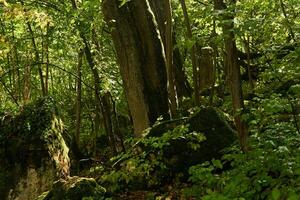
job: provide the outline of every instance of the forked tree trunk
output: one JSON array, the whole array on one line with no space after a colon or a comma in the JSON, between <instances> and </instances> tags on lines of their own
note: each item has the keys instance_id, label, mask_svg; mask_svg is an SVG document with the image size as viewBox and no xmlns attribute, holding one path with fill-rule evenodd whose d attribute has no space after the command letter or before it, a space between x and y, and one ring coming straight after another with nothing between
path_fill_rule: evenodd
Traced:
<instances>
[{"instance_id":1,"label":"forked tree trunk","mask_svg":"<svg viewBox=\"0 0 300 200\"><path fill-rule=\"evenodd\" d=\"M103 11L106 22L112 27L112 37L117 52L117 56L124 85L125 92L133 122L135 135L140 137L142 132L156 121L158 117L162 116L169 119L168 110L168 98L167 85L166 64L162 42L158 30L153 13L150 8L148 0L133 0L120 7L120 0L103 0Z\"/></svg>"}]
</instances>

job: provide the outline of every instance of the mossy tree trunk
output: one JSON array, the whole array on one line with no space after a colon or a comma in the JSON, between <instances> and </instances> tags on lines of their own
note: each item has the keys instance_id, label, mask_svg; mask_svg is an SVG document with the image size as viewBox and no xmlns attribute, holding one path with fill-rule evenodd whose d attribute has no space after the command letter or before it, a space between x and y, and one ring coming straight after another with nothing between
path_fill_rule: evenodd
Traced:
<instances>
[{"instance_id":1,"label":"mossy tree trunk","mask_svg":"<svg viewBox=\"0 0 300 200\"><path fill-rule=\"evenodd\" d=\"M153 13L150 8L148 0L133 0L120 7L120 1L116 0L103 0L103 11L106 22L112 27L112 36L116 51L127 100L132 118L136 136L141 136L142 131L147 128L156 121L158 117L162 116L169 119L168 108L168 98L167 85L166 62L162 42Z\"/></svg>"}]
</instances>

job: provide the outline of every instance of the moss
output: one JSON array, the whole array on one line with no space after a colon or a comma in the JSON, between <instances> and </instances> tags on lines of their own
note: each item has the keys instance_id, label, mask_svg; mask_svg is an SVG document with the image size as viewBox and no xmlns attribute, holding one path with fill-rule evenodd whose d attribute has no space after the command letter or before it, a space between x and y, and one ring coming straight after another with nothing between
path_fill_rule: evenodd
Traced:
<instances>
[{"instance_id":1,"label":"moss","mask_svg":"<svg viewBox=\"0 0 300 200\"><path fill-rule=\"evenodd\" d=\"M66 180L60 180L56 182L53 186L52 190L47 193L46 195L44 194L37 199L38 200L80 200L86 197L88 197L92 199L100 199L105 196L104 195L106 191L103 187L99 186L95 180L91 178L75 177L71 177L70 179Z\"/></svg>"},{"instance_id":2,"label":"moss","mask_svg":"<svg viewBox=\"0 0 300 200\"><path fill-rule=\"evenodd\" d=\"M69 167L70 163L68 155L69 150L63 139L62 134L64 134L64 126L62 122L59 118L59 113L54 100L50 97L42 98L23 107L19 113L15 115L6 115L0 118L0 176L0 196L5 198L8 196L8 192L15 189L20 181L27 178L28 168L40 169L41 168L46 172L50 168L56 171L59 177L65 177L69 175ZM45 175L41 172L41 180ZM53 180L46 184L52 184ZM54 162L48 162L49 159ZM43 188L45 186L37 186Z\"/></svg>"}]
</instances>

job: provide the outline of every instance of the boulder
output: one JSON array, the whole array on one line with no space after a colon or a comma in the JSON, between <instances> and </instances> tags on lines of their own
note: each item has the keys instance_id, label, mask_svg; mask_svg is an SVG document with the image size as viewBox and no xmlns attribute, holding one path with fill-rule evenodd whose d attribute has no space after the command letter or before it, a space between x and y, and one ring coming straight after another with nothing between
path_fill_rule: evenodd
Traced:
<instances>
[{"instance_id":1,"label":"boulder","mask_svg":"<svg viewBox=\"0 0 300 200\"><path fill-rule=\"evenodd\" d=\"M49 98L42 98L32 103L27 105L16 115L0 115L0 195L1 199L33 200L43 192L50 189L54 180L61 178L65 178L69 176L69 171L70 163L68 155L69 150L63 138L64 131L64 127L62 122L58 116L58 112L53 99Z\"/></svg>"},{"instance_id":2,"label":"boulder","mask_svg":"<svg viewBox=\"0 0 300 200\"><path fill-rule=\"evenodd\" d=\"M53 187L50 191L46 192L37 198L36 200L74 200L91 199L95 199L99 200L104 199L104 195L106 191L103 187L99 186L96 181L92 178L75 177L71 177L66 180L62 179L54 183Z\"/></svg>"},{"instance_id":3,"label":"boulder","mask_svg":"<svg viewBox=\"0 0 300 200\"><path fill-rule=\"evenodd\" d=\"M179 172L187 173L189 167L203 162L221 158L222 155L221 150L231 145L236 139L236 131L232 128L230 126L225 117L224 113L217 109L212 107L205 107L188 118L166 121L159 124L150 129L149 134L145 137L157 137L162 135L166 132L173 129L179 125L184 125L188 127L189 133L198 134L203 134L206 139L199 142L199 147L195 148L189 144L190 141L184 137L180 137L173 140L163 150L163 154L170 169L172 174L181 173Z\"/></svg>"}]
</instances>

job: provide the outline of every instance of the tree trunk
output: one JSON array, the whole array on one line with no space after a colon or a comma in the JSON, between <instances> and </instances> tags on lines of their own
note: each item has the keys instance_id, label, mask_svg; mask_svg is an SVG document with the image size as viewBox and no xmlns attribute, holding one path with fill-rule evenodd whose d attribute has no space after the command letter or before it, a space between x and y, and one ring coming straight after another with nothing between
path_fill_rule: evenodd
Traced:
<instances>
[{"instance_id":1,"label":"tree trunk","mask_svg":"<svg viewBox=\"0 0 300 200\"><path fill-rule=\"evenodd\" d=\"M248 147L247 142L248 136L248 132L246 124L243 120L240 112L241 112L244 107L242 91L241 82L240 67L238 63L238 54L236 45L235 36L233 31L234 29L234 25L233 21L234 17L232 14L224 14L222 20L227 21L222 23L222 27L225 40L225 67L228 73L228 82L231 94L233 107L234 119L237 128L238 136L241 147L243 151L247 151ZM223 0L214 0L215 5L215 9L222 10L226 9L226 6ZM237 2L234 0L231 2L233 6Z\"/></svg>"},{"instance_id":2,"label":"tree trunk","mask_svg":"<svg viewBox=\"0 0 300 200\"><path fill-rule=\"evenodd\" d=\"M213 88L214 80L214 72L213 53L213 49L209 47L205 47L201 48L201 59L199 67L199 87L200 93L208 89L210 90Z\"/></svg>"},{"instance_id":3,"label":"tree trunk","mask_svg":"<svg viewBox=\"0 0 300 200\"><path fill-rule=\"evenodd\" d=\"M89 45L88 44L85 37L81 35L85 45L84 49L87 61L91 70L93 74L94 82L95 86L94 91L95 93L97 113L100 114L101 112L104 120L104 125L110 144L115 155L117 153L117 149L112 127L108 105L108 104L103 97L102 99L100 92L101 90L99 85L100 83L100 79L99 74L96 68L95 67L95 62L92 56Z\"/></svg>"},{"instance_id":4,"label":"tree trunk","mask_svg":"<svg viewBox=\"0 0 300 200\"><path fill-rule=\"evenodd\" d=\"M23 103L24 105L27 104L30 98L31 90L31 79L30 81L31 73L31 67L28 61L28 56L27 58L27 62L25 63L24 80L23 98Z\"/></svg>"},{"instance_id":5,"label":"tree trunk","mask_svg":"<svg viewBox=\"0 0 300 200\"><path fill-rule=\"evenodd\" d=\"M79 50L78 57L77 74L77 86L76 91L77 89L76 106L76 129L75 138L76 144L79 150L80 139L80 135L81 121L81 96L82 92L81 91L82 87L81 82L81 75L82 63L83 51L81 50Z\"/></svg>"},{"instance_id":6,"label":"tree trunk","mask_svg":"<svg viewBox=\"0 0 300 200\"><path fill-rule=\"evenodd\" d=\"M172 31L173 33L172 20L172 12L171 7L170 0L165 0L166 4L166 11L165 9L166 16L166 20L165 45L165 49L164 47L166 58L167 77L167 81L169 100L170 115L172 119L176 114L177 107L176 92L174 75L173 54L173 40L172 35L173 37Z\"/></svg>"},{"instance_id":7,"label":"tree trunk","mask_svg":"<svg viewBox=\"0 0 300 200\"><path fill-rule=\"evenodd\" d=\"M176 44L176 33L175 35L173 28L172 30L172 43L172 49L173 49L172 56L173 64L172 62L173 73L175 84L174 88L176 88L175 92L176 99L177 97L179 101L182 97L191 97L192 90L185 74L183 67L182 57L178 48L174 48ZM167 18L166 13L171 13L166 11L167 9L167 5L171 5L169 4L171 3L164 0L149 0L149 2L155 16L155 18L157 22L160 34L165 47L165 52L167 52L166 47L166 20L167 22L166 16Z\"/></svg>"},{"instance_id":8,"label":"tree trunk","mask_svg":"<svg viewBox=\"0 0 300 200\"><path fill-rule=\"evenodd\" d=\"M184 69L182 56L180 52L178 47L176 47L173 52L173 63L175 71L175 80L177 96L179 101L184 97L191 97L193 91L191 86L188 80ZM174 32L173 33L173 40L174 46L176 46L176 36Z\"/></svg>"},{"instance_id":9,"label":"tree trunk","mask_svg":"<svg viewBox=\"0 0 300 200\"><path fill-rule=\"evenodd\" d=\"M104 97L103 99L100 93L101 90L100 85L100 79L98 71L96 67L95 61L92 54L90 45L82 29L83 28L81 22L79 26L79 30L80 36L83 41L84 45L84 52L89 66L92 72L94 80L94 88L96 107L96 114L95 127L94 148L97 146L96 145L96 136L99 131L100 125L100 113L102 114L104 121L104 127L114 154L115 156L117 152L117 148L115 139L113 131L111 119L109 109L110 111L109 104ZM76 0L71 0L72 6L74 10L77 10ZM95 153L95 149L94 149L94 153Z\"/></svg>"},{"instance_id":10,"label":"tree trunk","mask_svg":"<svg viewBox=\"0 0 300 200\"><path fill-rule=\"evenodd\" d=\"M199 87L198 70L198 66L196 54L197 50L196 45L193 45L191 49L191 56L193 72L193 80L194 90L195 102L196 106L199 106L200 104L200 94ZM187 31L187 36L191 41L192 39L192 32L189 18L185 2L185 0L180 0L181 6L183 11L185 23Z\"/></svg>"},{"instance_id":11,"label":"tree trunk","mask_svg":"<svg viewBox=\"0 0 300 200\"><path fill-rule=\"evenodd\" d=\"M118 0L103 0L103 11L106 21L112 28L112 37L117 52L117 56L124 85L126 96L133 121L135 136L141 136L142 132L156 121L158 117L162 116L169 119L168 110L168 98L167 85L166 64L162 42L157 28L154 16L149 5L148 0L133 0L120 7Z\"/></svg>"}]
</instances>

